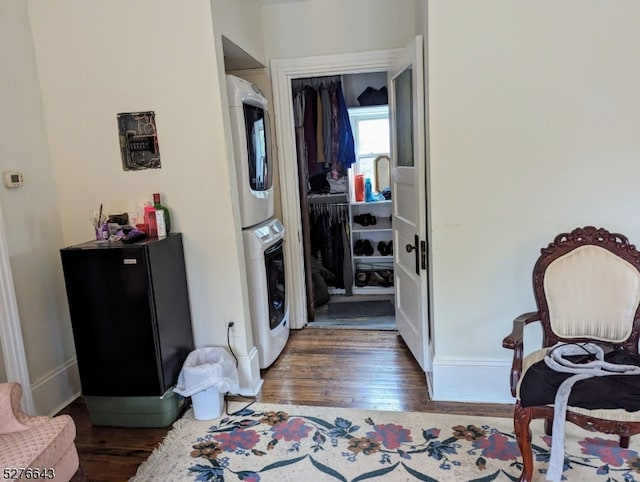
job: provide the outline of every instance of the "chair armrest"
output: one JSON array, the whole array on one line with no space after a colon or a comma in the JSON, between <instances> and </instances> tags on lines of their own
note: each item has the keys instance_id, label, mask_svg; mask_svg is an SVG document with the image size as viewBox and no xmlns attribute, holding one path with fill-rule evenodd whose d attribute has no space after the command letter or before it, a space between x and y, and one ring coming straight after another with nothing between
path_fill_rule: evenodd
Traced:
<instances>
[{"instance_id":1,"label":"chair armrest","mask_svg":"<svg viewBox=\"0 0 640 482\"><path fill-rule=\"evenodd\" d=\"M512 332L503 339L503 347L509 349L515 350L519 346L521 347L523 343L524 326L532 322L540 320L539 312L529 312L521 315L514 319L513 324Z\"/></svg>"},{"instance_id":2,"label":"chair armrest","mask_svg":"<svg viewBox=\"0 0 640 482\"><path fill-rule=\"evenodd\" d=\"M523 355L523 345L524 327L529 323L540 320L539 312L529 312L521 315L514 319L512 331L508 336L503 339L503 347L514 351L511 372L511 390L512 396L516 397L516 391L517 385L522 373Z\"/></svg>"},{"instance_id":3,"label":"chair armrest","mask_svg":"<svg viewBox=\"0 0 640 482\"><path fill-rule=\"evenodd\" d=\"M20 402L22 391L20 384L12 382L0 383L0 433L5 433L26 429L24 415L20 407Z\"/></svg>"}]
</instances>

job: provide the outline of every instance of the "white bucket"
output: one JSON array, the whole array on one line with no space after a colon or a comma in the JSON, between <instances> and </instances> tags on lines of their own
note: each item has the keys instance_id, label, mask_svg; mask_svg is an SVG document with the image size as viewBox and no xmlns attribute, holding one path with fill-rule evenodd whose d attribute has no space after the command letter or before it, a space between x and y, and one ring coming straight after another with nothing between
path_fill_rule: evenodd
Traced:
<instances>
[{"instance_id":1,"label":"white bucket","mask_svg":"<svg viewBox=\"0 0 640 482\"><path fill-rule=\"evenodd\" d=\"M198 420L209 420L217 418L221 415L224 404L224 394L213 388L209 388L192 395L192 404L195 418Z\"/></svg>"}]
</instances>

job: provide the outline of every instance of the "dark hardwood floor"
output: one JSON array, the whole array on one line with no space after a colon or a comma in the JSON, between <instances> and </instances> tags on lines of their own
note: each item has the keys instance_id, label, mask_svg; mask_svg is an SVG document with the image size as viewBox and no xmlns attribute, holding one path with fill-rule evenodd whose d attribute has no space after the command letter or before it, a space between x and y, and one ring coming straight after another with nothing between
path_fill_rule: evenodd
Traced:
<instances>
[{"instance_id":1,"label":"dark hardwood floor","mask_svg":"<svg viewBox=\"0 0 640 482\"><path fill-rule=\"evenodd\" d=\"M264 384L260 393L255 399L260 402L385 410L439 412L512 417L513 405L469 404L430 401L428 397L425 377L396 331L369 331L309 328L291 332L290 340L282 354L272 366L262 372ZM136 473L137 468L163 439L170 428L116 428L91 426L84 403L81 397L60 412L72 415L77 427L76 445L79 453L81 466L89 481L125 481ZM251 400L240 397L229 397L233 400Z\"/></svg>"}]
</instances>

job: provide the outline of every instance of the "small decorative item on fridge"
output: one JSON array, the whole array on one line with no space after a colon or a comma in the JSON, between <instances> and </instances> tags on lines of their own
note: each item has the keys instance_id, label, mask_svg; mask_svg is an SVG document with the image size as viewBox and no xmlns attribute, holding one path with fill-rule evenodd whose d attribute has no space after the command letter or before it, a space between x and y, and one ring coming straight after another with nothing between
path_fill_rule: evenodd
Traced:
<instances>
[{"instance_id":1,"label":"small decorative item on fridge","mask_svg":"<svg viewBox=\"0 0 640 482\"><path fill-rule=\"evenodd\" d=\"M103 209L102 203L99 209L94 209L90 210L90 220L94 228L94 231L96 243L107 243L109 236L107 221L107 216Z\"/></svg>"}]
</instances>

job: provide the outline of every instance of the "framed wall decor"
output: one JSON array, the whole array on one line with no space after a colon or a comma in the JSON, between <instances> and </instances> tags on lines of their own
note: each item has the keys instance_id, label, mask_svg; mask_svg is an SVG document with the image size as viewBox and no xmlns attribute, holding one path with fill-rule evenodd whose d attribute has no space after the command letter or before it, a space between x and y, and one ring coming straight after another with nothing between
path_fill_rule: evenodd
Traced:
<instances>
[{"instance_id":1,"label":"framed wall decor","mask_svg":"<svg viewBox=\"0 0 640 482\"><path fill-rule=\"evenodd\" d=\"M146 112L124 113L117 114L117 118L122 159L122 164L125 171L148 169L157 169L161 168L161 164L155 119L155 113L151 110Z\"/></svg>"}]
</instances>

